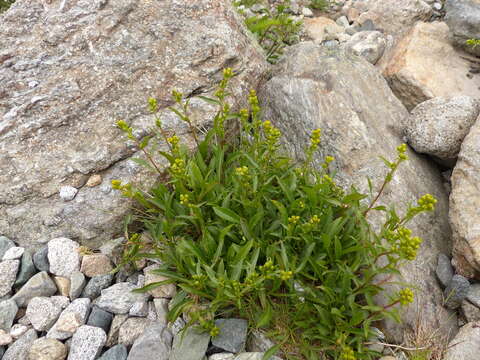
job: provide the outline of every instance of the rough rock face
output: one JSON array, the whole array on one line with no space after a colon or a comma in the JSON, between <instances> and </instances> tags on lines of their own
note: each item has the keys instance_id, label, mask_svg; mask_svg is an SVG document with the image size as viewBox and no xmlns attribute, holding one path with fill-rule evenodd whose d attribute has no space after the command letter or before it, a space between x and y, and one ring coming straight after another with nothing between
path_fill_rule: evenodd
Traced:
<instances>
[{"instance_id":1,"label":"rough rock face","mask_svg":"<svg viewBox=\"0 0 480 360\"><path fill-rule=\"evenodd\" d=\"M446 15L445 19L451 31L453 40L457 46L475 55L480 56L480 47L474 47L466 45L466 40L471 39L480 39L480 0L447 0L445 4Z\"/></svg>"},{"instance_id":2,"label":"rough rock face","mask_svg":"<svg viewBox=\"0 0 480 360\"><path fill-rule=\"evenodd\" d=\"M454 168L451 179L452 183L452 191L450 197L450 206L449 215L453 233L454 246L453 251L454 265L458 273L470 278L475 277L480 278L480 164L480 121L477 120L466 137L462 145L455 168Z\"/></svg>"},{"instance_id":3,"label":"rough rock face","mask_svg":"<svg viewBox=\"0 0 480 360\"><path fill-rule=\"evenodd\" d=\"M400 37L414 25L418 21L426 20L430 17L432 10L430 6L424 1L420 0L402 0L401 6L397 0L348 0L342 10L346 15L354 9L361 13L354 21L360 24L370 19L376 25L377 29L382 30L385 34L392 35L396 37Z\"/></svg>"},{"instance_id":4,"label":"rough rock face","mask_svg":"<svg viewBox=\"0 0 480 360\"><path fill-rule=\"evenodd\" d=\"M383 54L386 46L386 40L382 33L378 31L362 31L354 34L350 40L346 43L346 47L356 55L360 56L364 58L371 63L375 64Z\"/></svg>"},{"instance_id":5,"label":"rough rock face","mask_svg":"<svg viewBox=\"0 0 480 360\"><path fill-rule=\"evenodd\" d=\"M423 101L436 97L449 97L457 95L468 95L474 97L480 97L480 90L478 86L479 76L470 74L470 62L459 55L450 43L448 26L443 22L425 23L419 22L400 42L396 47L394 53L384 71L384 75L387 79L393 91L406 107L410 110Z\"/></svg>"},{"instance_id":6,"label":"rough rock face","mask_svg":"<svg viewBox=\"0 0 480 360\"><path fill-rule=\"evenodd\" d=\"M446 98L439 97L428 100L420 104L413 109L406 127L406 135L409 143L418 153L427 153L445 161L454 161L458 154L463 140L476 120L480 112L480 101L468 96L454 96L456 97Z\"/></svg>"},{"instance_id":7,"label":"rough rock face","mask_svg":"<svg viewBox=\"0 0 480 360\"><path fill-rule=\"evenodd\" d=\"M480 343L478 340L480 337L480 322L470 322L461 328L459 332L455 337L450 343L447 350L443 360L474 360L478 359L478 355L480 351Z\"/></svg>"},{"instance_id":8,"label":"rough rock face","mask_svg":"<svg viewBox=\"0 0 480 360\"><path fill-rule=\"evenodd\" d=\"M149 96L156 97L161 108L160 115L166 128L180 136L187 132L186 127L165 109L171 102L170 92L174 89L188 95L208 92L220 77L222 68L229 66L240 74L232 82L232 90L236 99L243 99L247 90L257 85L266 66L261 52L251 41L229 2L221 0L173 1L103 0L43 1L39 0L18 0L0 19L0 154L0 232L23 246L31 246L58 237L68 237L94 247L118 232L129 204L110 188L110 180L116 178L125 181L141 181L147 186L154 178L128 159L138 150L125 144L122 133L113 126L116 120L123 119L141 129L137 135L142 138L154 121L147 108L146 101ZM207 126L214 109L192 104L192 116L200 127ZM73 199L60 197L60 188L70 186L78 190ZM96 186L99 173L104 181ZM87 181L93 175L97 181Z\"/></svg>"},{"instance_id":9,"label":"rough rock face","mask_svg":"<svg viewBox=\"0 0 480 360\"><path fill-rule=\"evenodd\" d=\"M367 192L367 175L379 187L387 171L379 156L393 158L397 155L395 149L402 141L402 128L408 113L392 93L384 79L373 66L362 59L339 50L326 49L310 43L304 43L289 49L286 56L275 71L275 76L262 87L260 97L264 105L265 118L270 119L285 134L288 150L298 157L302 157L304 147L308 144L311 132L315 128L322 128L321 150L318 159L321 163L326 155L334 156L338 184L347 185L355 182L361 191ZM403 325L386 323L383 329L389 338L401 342L403 331L415 325L416 309L422 309L422 317L434 328L445 327L455 332L456 326L455 316L442 307L442 293L434 274L439 252L450 253L450 230L447 217L448 200L438 170L419 155L409 152L410 160L402 165L382 200L388 204L395 203L397 210L402 211L406 203L415 200L426 193L432 193L438 200L436 213L419 217L409 224L415 234L422 237L424 241L416 260L400 269L405 281L416 286L416 303L402 313ZM381 298L380 303L389 301Z\"/></svg>"}]
</instances>

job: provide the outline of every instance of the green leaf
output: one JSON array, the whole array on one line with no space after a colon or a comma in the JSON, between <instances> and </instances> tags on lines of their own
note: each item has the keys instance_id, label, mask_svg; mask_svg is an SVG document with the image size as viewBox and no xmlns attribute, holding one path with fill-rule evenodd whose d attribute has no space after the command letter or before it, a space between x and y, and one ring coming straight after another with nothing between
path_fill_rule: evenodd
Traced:
<instances>
[{"instance_id":1,"label":"green leaf","mask_svg":"<svg viewBox=\"0 0 480 360\"><path fill-rule=\"evenodd\" d=\"M273 313L271 305L268 302L267 305L263 312L260 316L256 324L256 327L259 328L267 327L270 323L272 319L273 315Z\"/></svg>"},{"instance_id":2,"label":"green leaf","mask_svg":"<svg viewBox=\"0 0 480 360\"><path fill-rule=\"evenodd\" d=\"M272 358L279 350L280 349L280 345L277 344L272 347L265 352L262 358L262 360L268 360Z\"/></svg>"},{"instance_id":3,"label":"green leaf","mask_svg":"<svg viewBox=\"0 0 480 360\"><path fill-rule=\"evenodd\" d=\"M239 216L233 211L227 208L216 206L214 206L213 209L216 215L223 219L224 220L234 223L239 224L241 220L240 216Z\"/></svg>"}]
</instances>

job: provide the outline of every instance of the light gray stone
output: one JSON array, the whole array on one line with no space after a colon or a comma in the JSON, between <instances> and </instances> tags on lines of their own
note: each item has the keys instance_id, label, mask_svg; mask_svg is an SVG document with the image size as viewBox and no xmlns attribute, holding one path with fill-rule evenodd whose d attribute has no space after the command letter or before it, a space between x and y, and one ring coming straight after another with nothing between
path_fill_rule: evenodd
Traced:
<instances>
[{"instance_id":1,"label":"light gray stone","mask_svg":"<svg viewBox=\"0 0 480 360\"><path fill-rule=\"evenodd\" d=\"M11 248L15 246L15 243L6 237L4 236L0 236L0 259L2 259L6 251Z\"/></svg>"},{"instance_id":2,"label":"light gray stone","mask_svg":"<svg viewBox=\"0 0 480 360\"><path fill-rule=\"evenodd\" d=\"M258 330L253 330L248 337L246 346L246 350L250 352L265 352L267 351L274 346L275 346L275 343L271 340L263 333Z\"/></svg>"},{"instance_id":3,"label":"light gray stone","mask_svg":"<svg viewBox=\"0 0 480 360\"><path fill-rule=\"evenodd\" d=\"M46 3L42 0L17 1L14 7L2 15L0 25L2 57L0 72L3 94L0 115L2 126L0 138L0 232L25 247L47 241L58 236L66 236L94 248L122 231L122 218L130 211L132 204L111 188L111 179L142 183L147 187L155 181L150 172L130 161L130 156L138 157L137 148L125 143L122 132L114 127L116 119L123 119L139 129L138 136L143 137L155 125L146 105L148 96L157 97L163 124L192 145L187 126L167 110L171 100L171 90L176 89L187 96L199 92L206 94L217 83L224 67L233 64L238 74L231 82L234 102L244 102L243 95L258 84L267 65L261 50L250 37L230 1L220 0L170 1L139 1L135 0L95 1L74 0ZM217 109L196 100L191 102L191 112L199 129L210 126ZM73 200L65 202L57 193L62 185L80 189ZM94 187L84 186L91 174L99 174L104 178L102 184ZM32 88L27 85L34 80L40 84Z\"/></svg>"},{"instance_id":4,"label":"light gray stone","mask_svg":"<svg viewBox=\"0 0 480 360\"><path fill-rule=\"evenodd\" d=\"M445 9L446 13L445 20L448 25L451 32L454 43L461 48L466 51L477 56L480 56L480 48L466 45L466 41L470 39L480 39L480 33L479 21L480 17L480 3L475 0L447 0L445 3Z\"/></svg>"},{"instance_id":5,"label":"light gray stone","mask_svg":"<svg viewBox=\"0 0 480 360\"><path fill-rule=\"evenodd\" d=\"M353 34L352 36L347 42L345 46L353 53L358 56L365 58L369 63L376 64L383 54L387 44L386 40L384 36L381 32L377 31L364 31Z\"/></svg>"},{"instance_id":6,"label":"light gray stone","mask_svg":"<svg viewBox=\"0 0 480 360\"><path fill-rule=\"evenodd\" d=\"M127 346L131 346L140 335L144 332L147 327L151 325L151 321L145 318L132 317L127 319L120 327L118 333L118 343L123 344Z\"/></svg>"},{"instance_id":7,"label":"light gray stone","mask_svg":"<svg viewBox=\"0 0 480 360\"><path fill-rule=\"evenodd\" d=\"M67 238L55 238L48 242L48 258L50 266L50 272L58 276L61 276L69 278L74 271L79 271L80 267L80 255L78 251L79 247L78 243Z\"/></svg>"},{"instance_id":8,"label":"light gray stone","mask_svg":"<svg viewBox=\"0 0 480 360\"><path fill-rule=\"evenodd\" d=\"M443 356L443 360L477 360L480 352L480 322L470 322L462 327L451 342L450 342L444 357Z\"/></svg>"},{"instance_id":9,"label":"light gray stone","mask_svg":"<svg viewBox=\"0 0 480 360\"><path fill-rule=\"evenodd\" d=\"M464 277L460 275L454 275L451 280L449 284L444 291L445 305L447 308L454 309L458 308L469 293L470 285L469 281Z\"/></svg>"},{"instance_id":10,"label":"light gray stone","mask_svg":"<svg viewBox=\"0 0 480 360\"><path fill-rule=\"evenodd\" d=\"M450 197L449 217L453 232L453 239L454 243L453 254L453 265L458 273L467 277L467 278L480 277L480 247L479 236L480 213L478 209L480 208L480 150L478 145L480 142L480 121L477 121L472 127L462 144L458 159L451 177L452 191Z\"/></svg>"},{"instance_id":11,"label":"light gray stone","mask_svg":"<svg viewBox=\"0 0 480 360\"><path fill-rule=\"evenodd\" d=\"M60 340L64 340L70 338L77 329L87 321L88 313L89 315L91 301L87 298L80 298L75 300L63 310L54 326L49 330L47 334L47 338L52 338ZM59 325L61 329L66 330L69 328L68 331L63 331L57 328Z\"/></svg>"},{"instance_id":12,"label":"light gray stone","mask_svg":"<svg viewBox=\"0 0 480 360\"><path fill-rule=\"evenodd\" d=\"M68 297L64 296L53 296L49 298L49 299L63 309L65 309L70 303L70 301Z\"/></svg>"},{"instance_id":13,"label":"light gray stone","mask_svg":"<svg viewBox=\"0 0 480 360\"><path fill-rule=\"evenodd\" d=\"M244 350L247 337L248 322L243 319L216 319L215 324L220 330L220 334L212 339L212 344L217 347L226 351L234 353L237 353Z\"/></svg>"},{"instance_id":14,"label":"light gray stone","mask_svg":"<svg viewBox=\"0 0 480 360\"><path fill-rule=\"evenodd\" d=\"M79 328L73 336L68 357L68 360L96 360L106 342L107 337L103 329L96 327L85 325Z\"/></svg>"},{"instance_id":15,"label":"light gray stone","mask_svg":"<svg viewBox=\"0 0 480 360\"><path fill-rule=\"evenodd\" d=\"M155 298L153 301L155 308L157 316L157 321L158 321L163 324L166 325L168 321L168 316L169 308L168 310L169 299Z\"/></svg>"},{"instance_id":16,"label":"light gray stone","mask_svg":"<svg viewBox=\"0 0 480 360\"><path fill-rule=\"evenodd\" d=\"M78 191L77 189L71 186L62 186L60 189L59 194L60 198L64 201L70 201L74 199Z\"/></svg>"},{"instance_id":17,"label":"light gray stone","mask_svg":"<svg viewBox=\"0 0 480 360\"><path fill-rule=\"evenodd\" d=\"M122 315L115 315L112 321L109 333L108 334L106 346L110 347L113 346L118 343L118 338L119 330L122 324L128 319L128 315L124 314L120 314Z\"/></svg>"},{"instance_id":18,"label":"light gray stone","mask_svg":"<svg viewBox=\"0 0 480 360\"><path fill-rule=\"evenodd\" d=\"M62 308L57 304L48 298L46 297L36 297L31 299L27 307L26 314L35 330L40 331L48 331L54 324L56 322L62 311Z\"/></svg>"},{"instance_id":19,"label":"light gray stone","mask_svg":"<svg viewBox=\"0 0 480 360\"><path fill-rule=\"evenodd\" d=\"M11 290L15 282L17 273L19 268L20 260L6 260L1 262L0 263L0 297L7 295Z\"/></svg>"},{"instance_id":20,"label":"light gray stone","mask_svg":"<svg viewBox=\"0 0 480 360\"><path fill-rule=\"evenodd\" d=\"M104 353L99 359L100 360L126 360L127 358L128 352L126 346L122 344L119 344L114 346Z\"/></svg>"},{"instance_id":21,"label":"light gray stone","mask_svg":"<svg viewBox=\"0 0 480 360\"><path fill-rule=\"evenodd\" d=\"M101 291L101 295L98 300L96 305L105 310L115 314L124 314L128 313L133 304L140 301L144 301L147 297L147 295L142 293L135 293L131 292L136 288L136 286L127 282L115 284L108 288Z\"/></svg>"},{"instance_id":22,"label":"light gray stone","mask_svg":"<svg viewBox=\"0 0 480 360\"><path fill-rule=\"evenodd\" d=\"M10 345L13 341L13 337L7 332L2 329L0 329L0 346L6 346Z\"/></svg>"},{"instance_id":23,"label":"light gray stone","mask_svg":"<svg viewBox=\"0 0 480 360\"><path fill-rule=\"evenodd\" d=\"M111 284L113 280L113 274L107 274L103 275L96 276L90 279L86 285L82 292L82 297L87 297L91 299L97 298L101 293L102 290L108 288Z\"/></svg>"},{"instance_id":24,"label":"light gray stone","mask_svg":"<svg viewBox=\"0 0 480 360\"><path fill-rule=\"evenodd\" d=\"M210 339L210 336L208 332L200 332L192 327L188 327L183 331L175 335L169 360L202 360L206 353Z\"/></svg>"},{"instance_id":25,"label":"light gray stone","mask_svg":"<svg viewBox=\"0 0 480 360\"><path fill-rule=\"evenodd\" d=\"M19 338L11 345L8 348L4 354L2 360L28 360L28 356L29 350L34 342L37 338L37 334L34 329L30 329L23 335Z\"/></svg>"},{"instance_id":26,"label":"light gray stone","mask_svg":"<svg viewBox=\"0 0 480 360\"><path fill-rule=\"evenodd\" d=\"M149 309L149 303L145 300L146 301L135 302L131 307L129 312L130 316L141 317L145 317L148 315Z\"/></svg>"},{"instance_id":27,"label":"light gray stone","mask_svg":"<svg viewBox=\"0 0 480 360\"><path fill-rule=\"evenodd\" d=\"M208 360L234 360L235 356L234 354L228 353L216 353L218 354L214 354L208 357Z\"/></svg>"},{"instance_id":28,"label":"light gray stone","mask_svg":"<svg viewBox=\"0 0 480 360\"><path fill-rule=\"evenodd\" d=\"M69 295L71 300L73 300L79 297L84 289L87 282L85 276L82 272L78 271L74 271L70 277L70 288ZM89 296L84 296L87 297Z\"/></svg>"},{"instance_id":29,"label":"light gray stone","mask_svg":"<svg viewBox=\"0 0 480 360\"><path fill-rule=\"evenodd\" d=\"M20 337L28 331L31 327L16 323L18 324L13 325L10 330L10 335L15 339L19 338Z\"/></svg>"},{"instance_id":30,"label":"light gray stone","mask_svg":"<svg viewBox=\"0 0 480 360\"><path fill-rule=\"evenodd\" d=\"M127 240L123 237L113 239L101 245L99 249L101 253L106 255L117 265L119 264L123 255L124 245L126 241Z\"/></svg>"},{"instance_id":31,"label":"light gray stone","mask_svg":"<svg viewBox=\"0 0 480 360\"><path fill-rule=\"evenodd\" d=\"M157 287L148 291L149 294L156 298L172 298L176 293L176 284L165 284ZM153 273L154 270L158 268L158 265L152 265L144 269L145 279L145 286L155 283L167 280L164 276Z\"/></svg>"},{"instance_id":32,"label":"light gray stone","mask_svg":"<svg viewBox=\"0 0 480 360\"><path fill-rule=\"evenodd\" d=\"M428 100L416 106L412 111L406 126L406 135L408 142L417 152L432 155L444 161L455 160L460 150L461 144L480 114L480 100L464 95L447 98L439 97Z\"/></svg>"},{"instance_id":33,"label":"light gray stone","mask_svg":"<svg viewBox=\"0 0 480 360\"><path fill-rule=\"evenodd\" d=\"M6 260L17 260L21 258L25 250L25 248L21 247L10 247L5 253L2 259L3 261Z\"/></svg>"},{"instance_id":34,"label":"light gray stone","mask_svg":"<svg viewBox=\"0 0 480 360\"><path fill-rule=\"evenodd\" d=\"M11 328L16 315L18 311L18 307L13 299L9 299L0 302L0 329L9 332Z\"/></svg>"},{"instance_id":35,"label":"light gray stone","mask_svg":"<svg viewBox=\"0 0 480 360\"><path fill-rule=\"evenodd\" d=\"M264 353L262 352L249 352L245 353L241 353L234 357L234 360L262 360L264 355ZM273 356L269 359L272 360L280 360L277 356Z\"/></svg>"},{"instance_id":36,"label":"light gray stone","mask_svg":"<svg viewBox=\"0 0 480 360\"><path fill-rule=\"evenodd\" d=\"M32 345L29 350L29 355L28 360L64 360L67 355L67 346L55 339L51 339L43 337L34 341Z\"/></svg>"},{"instance_id":37,"label":"light gray stone","mask_svg":"<svg viewBox=\"0 0 480 360\"><path fill-rule=\"evenodd\" d=\"M55 294L57 290L56 285L46 272L43 271L33 276L25 285L24 284L21 288L12 298L16 302L19 307L26 307L31 299L35 297L44 296L51 296Z\"/></svg>"},{"instance_id":38,"label":"light gray stone","mask_svg":"<svg viewBox=\"0 0 480 360\"><path fill-rule=\"evenodd\" d=\"M450 258L444 254L440 253L438 256L437 265L435 270L437 277L441 284L444 288L448 286L454 275L454 271L452 266Z\"/></svg>"},{"instance_id":39,"label":"light gray stone","mask_svg":"<svg viewBox=\"0 0 480 360\"><path fill-rule=\"evenodd\" d=\"M131 349L128 356L127 360L151 360L152 353L156 355L156 360L168 360L171 348L172 336L169 330L164 325L156 323L147 328L141 336L136 340Z\"/></svg>"},{"instance_id":40,"label":"light gray stone","mask_svg":"<svg viewBox=\"0 0 480 360\"><path fill-rule=\"evenodd\" d=\"M363 59L349 55L340 49L325 49L310 43L302 43L288 48L275 70L273 76L259 91L265 119L269 119L284 134L287 151L300 160L310 141L310 132L319 127L322 131L321 146L315 157L316 164L321 164L327 154L336 158L329 168L336 173L335 180L338 185L348 188L353 183L360 192L368 194L368 183L366 177L370 178L375 189L380 188L387 170L383 161L377 160L380 155L393 160L397 155L396 147L402 143L403 129L408 112L394 95L385 80L372 65ZM434 273L439 253L449 254L451 247L451 232L448 222L448 197L444 188L441 174L437 167L408 149L409 160L401 165L395 175L391 191L385 192L378 204L387 205L394 204L398 213L403 214L408 206L426 193L432 194L437 200L435 214L423 214L407 224L414 234L424 239L415 261L407 263L399 269L401 276L395 279L403 283L411 284L416 293L414 305L401 309L402 324L386 321L381 326L388 340L400 342L406 329L415 327L418 317L415 309L422 308L422 318L434 328L445 328L446 332L456 333L457 317L443 307L443 294ZM401 285L393 284L386 287L385 295L375 299L380 306L390 303L389 294L394 295L401 289ZM377 226L381 219L372 215L371 220Z\"/></svg>"}]
</instances>

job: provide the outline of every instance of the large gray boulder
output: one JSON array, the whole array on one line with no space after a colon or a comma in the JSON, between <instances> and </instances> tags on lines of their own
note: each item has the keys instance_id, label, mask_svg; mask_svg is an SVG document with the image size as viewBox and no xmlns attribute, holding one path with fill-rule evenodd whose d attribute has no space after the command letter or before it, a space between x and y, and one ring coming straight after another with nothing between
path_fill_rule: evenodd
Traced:
<instances>
[{"instance_id":1,"label":"large gray boulder","mask_svg":"<svg viewBox=\"0 0 480 360\"><path fill-rule=\"evenodd\" d=\"M474 360L478 359L478 355L480 352L480 322L470 322L463 326L455 337L450 343L444 356L443 360Z\"/></svg>"},{"instance_id":2,"label":"large gray boulder","mask_svg":"<svg viewBox=\"0 0 480 360\"><path fill-rule=\"evenodd\" d=\"M466 44L466 41L470 39L480 39L480 0L447 0L445 3L445 9L446 13L445 20L449 27L451 32L452 38L455 44L466 51L475 55L480 56L480 46L473 47Z\"/></svg>"},{"instance_id":3,"label":"large gray boulder","mask_svg":"<svg viewBox=\"0 0 480 360\"><path fill-rule=\"evenodd\" d=\"M140 128L137 136L142 137L155 122L146 105L148 97L155 97L161 109L160 115L166 128L183 138L188 128L165 108L172 104L170 92L175 89L187 95L209 93L220 78L224 67L232 66L238 75L231 83L235 99L246 99L243 95L260 81L267 66L261 51L250 38L229 1L219 0L175 1L99 0L46 1L38 0L17 0L10 10L0 16L0 146L0 232L23 246L31 247L57 237L66 237L94 247L118 233L130 204L110 188L111 179L144 183L146 187L154 181L154 177L129 160L137 151L136 147L126 145L122 133L113 126L117 120L122 119ZM200 128L207 126L215 110L193 101L192 116Z\"/></svg>"},{"instance_id":4,"label":"large gray boulder","mask_svg":"<svg viewBox=\"0 0 480 360\"><path fill-rule=\"evenodd\" d=\"M326 49L309 42L291 47L275 70L275 74L262 88L259 94L264 106L265 118L270 119L282 132L286 138L287 149L298 157L302 157L312 131L316 128L322 128L321 148L317 160L322 163L325 155L335 156L334 168L337 172L337 183L347 186L353 183L366 194L368 187L366 177L370 177L377 190L381 184L388 169L378 157L396 158L396 146L402 143L402 133L408 112L391 91L386 82L376 69L365 60L338 49ZM416 302L401 312L402 325L386 322L382 328L390 340L402 341L404 330L414 329L418 318L417 309L422 309L421 318L433 328L445 328L445 332L456 330L456 316L442 306L442 292L434 275L438 254L451 252L450 235L447 214L448 199L444 189L439 171L423 157L409 151L410 160L401 165L392 182L382 198L382 202L395 205L398 211L402 212L408 202L412 202L428 192L438 199L436 213L422 215L409 224L415 235L421 236L424 240L416 260L400 269L404 281L413 285L416 290ZM390 301L383 297L377 300L384 305ZM395 292L400 288L393 286L388 290Z\"/></svg>"},{"instance_id":5,"label":"large gray boulder","mask_svg":"<svg viewBox=\"0 0 480 360\"><path fill-rule=\"evenodd\" d=\"M463 142L461 148L456 165L452 173L451 181L452 183L452 191L450 195L450 204L449 215L453 233L454 246L453 251L453 263L458 273L466 277L480 279L480 168L480 122L478 119Z\"/></svg>"}]
</instances>

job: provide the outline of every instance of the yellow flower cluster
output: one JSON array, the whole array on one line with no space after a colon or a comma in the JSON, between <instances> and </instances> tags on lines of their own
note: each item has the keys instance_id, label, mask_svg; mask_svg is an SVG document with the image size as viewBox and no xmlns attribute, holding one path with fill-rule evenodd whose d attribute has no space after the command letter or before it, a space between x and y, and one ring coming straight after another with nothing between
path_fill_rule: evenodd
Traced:
<instances>
[{"instance_id":1,"label":"yellow flower cluster","mask_svg":"<svg viewBox=\"0 0 480 360\"><path fill-rule=\"evenodd\" d=\"M400 290L398 294L399 298L399 301L401 305L408 305L408 304L413 302L414 300L414 296L413 291L409 288L405 288L401 290Z\"/></svg>"},{"instance_id":2,"label":"yellow flower cluster","mask_svg":"<svg viewBox=\"0 0 480 360\"><path fill-rule=\"evenodd\" d=\"M407 149L407 145L406 144L402 144L397 147L397 151L399 160L404 161L404 160L408 160L408 156L405 154Z\"/></svg>"},{"instance_id":3,"label":"yellow flower cluster","mask_svg":"<svg viewBox=\"0 0 480 360\"><path fill-rule=\"evenodd\" d=\"M418 237L411 237L412 232L409 228L402 227L397 230L397 234L395 235L398 240L398 250L400 255L404 258L408 260L413 260L416 258L417 252L422 242L422 239Z\"/></svg>"},{"instance_id":4,"label":"yellow flower cluster","mask_svg":"<svg viewBox=\"0 0 480 360\"><path fill-rule=\"evenodd\" d=\"M182 101L183 95L183 94L175 90L172 91L172 96L177 103L180 103Z\"/></svg>"},{"instance_id":5,"label":"yellow flower cluster","mask_svg":"<svg viewBox=\"0 0 480 360\"><path fill-rule=\"evenodd\" d=\"M271 124L271 122L267 120L263 123L263 127L268 145L270 149L273 149L281 136L281 132Z\"/></svg>"},{"instance_id":6,"label":"yellow flower cluster","mask_svg":"<svg viewBox=\"0 0 480 360\"><path fill-rule=\"evenodd\" d=\"M342 352L340 358L342 360L355 360L356 358L354 354L354 352L352 348L348 346L345 346L342 350Z\"/></svg>"},{"instance_id":7,"label":"yellow flower cluster","mask_svg":"<svg viewBox=\"0 0 480 360\"><path fill-rule=\"evenodd\" d=\"M178 145L179 141L179 140L178 136L174 135L171 137L167 138L167 140L171 145L175 147L176 146Z\"/></svg>"},{"instance_id":8,"label":"yellow flower cluster","mask_svg":"<svg viewBox=\"0 0 480 360\"><path fill-rule=\"evenodd\" d=\"M170 167L171 170L174 175L180 175L184 174L185 170L185 163L183 159L177 158L174 162Z\"/></svg>"},{"instance_id":9,"label":"yellow flower cluster","mask_svg":"<svg viewBox=\"0 0 480 360\"><path fill-rule=\"evenodd\" d=\"M237 167L235 170L236 174L241 177L245 177L247 176L249 172L249 168L247 166L243 166L241 167Z\"/></svg>"},{"instance_id":10,"label":"yellow flower cluster","mask_svg":"<svg viewBox=\"0 0 480 360\"><path fill-rule=\"evenodd\" d=\"M131 198L132 196L133 198L132 185L129 183L123 185L121 181L116 179L112 179L114 180L111 180L112 189L121 191L123 196Z\"/></svg>"},{"instance_id":11,"label":"yellow flower cluster","mask_svg":"<svg viewBox=\"0 0 480 360\"><path fill-rule=\"evenodd\" d=\"M151 97L148 100L149 108L150 112L154 113L157 112L158 108L158 104L156 99Z\"/></svg>"},{"instance_id":12,"label":"yellow flower cluster","mask_svg":"<svg viewBox=\"0 0 480 360\"><path fill-rule=\"evenodd\" d=\"M252 272L252 273L248 275L244 282L244 284L248 286L252 286L258 279L259 277L258 273L254 272Z\"/></svg>"},{"instance_id":13,"label":"yellow flower cluster","mask_svg":"<svg viewBox=\"0 0 480 360\"><path fill-rule=\"evenodd\" d=\"M335 160L335 158L331 156L327 156L325 157L325 161L322 165L323 168L326 169L327 169L330 163Z\"/></svg>"},{"instance_id":14,"label":"yellow flower cluster","mask_svg":"<svg viewBox=\"0 0 480 360\"><path fill-rule=\"evenodd\" d=\"M418 201L418 204L422 211L432 211L435 209L435 205L437 202L437 201L434 196L433 196L430 194L425 194L425 195L421 197Z\"/></svg>"},{"instance_id":15,"label":"yellow flower cluster","mask_svg":"<svg viewBox=\"0 0 480 360\"><path fill-rule=\"evenodd\" d=\"M180 194L180 204L184 205L188 205L189 201L189 195L187 194Z\"/></svg>"},{"instance_id":16,"label":"yellow flower cluster","mask_svg":"<svg viewBox=\"0 0 480 360\"><path fill-rule=\"evenodd\" d=\"M265 274L269 273L273 271L274 271L275 267L272 260L268 260L265 264L259 267L260 271Z\"/></svg>"},{"instance_id":17,"label":"yellow flower cluster","mask_svg":"<svg viewBox=\"0 0 480 360\"><path fill-rule=\"evenodd\" d=\"M292 271L281 271L280 273L280 277L282 281L286 281L290 279L291 277L292 279L293 273Z\"/></svg>"},{"instance_id":18,"label":"yellow flower cluster","mask_svg":"<svg viewBox=\"0 0 480 360\"><path fill-rule=\"evenodd\" d=\"M299 216L293 215L288 218L288 222L291 224L297 224L299 222L300 218Z\"/></svg>"},{"instance_id":19,"label":"yellow flower cluster","mask_svg":"<svg viewBox=\"0 0 480 360\"><path fill-rule=\"evenodd\" d=\"M309 223L312 224L316 224L320 223L321 219L316 215L314 215L310 218Z\"/></svg>"},{"instance_id":20,"label":"yellow flower cluster","mask_svg":"<svg viewBox=\"0 0 480 360\"><path fill-rule=\"evenodd\" d=\"M219 335L220 331L221 330L217 327L215 326L213 327L212 327L209 333L211 337L215 337Z\"/></svg>"},{"instance_id":21,"label":"yellow flower cluster","mask_svg":"<svg viewBox=\"0 0 480 360\"><path fill-rule=\"evenodd\" d=\"M311 141L310 148L312 151L317 149L320 142L321 133L321 129L316 129L312 131L311 138L310 137Z\"/></svg>"},{"instance_id":22,"label":"yellow flower cluster","mask_svg":"<svg viewBox=\"0 0 480 360\"><path fill-rule=\"evenodd\" d=\"M206 276L204 275L193 275L192 277L193 281L194 279L193 286L197 288L202 288L206 279Z\"/></svg>"}]
</instances>

